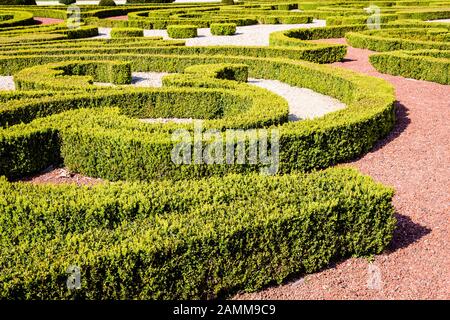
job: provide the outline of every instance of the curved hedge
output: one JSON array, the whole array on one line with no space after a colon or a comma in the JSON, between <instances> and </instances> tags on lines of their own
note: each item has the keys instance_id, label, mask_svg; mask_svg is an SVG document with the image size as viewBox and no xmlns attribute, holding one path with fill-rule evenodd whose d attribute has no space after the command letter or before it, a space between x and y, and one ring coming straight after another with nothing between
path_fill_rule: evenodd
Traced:
<instances>
[{"instance_id":1,"label":"curved hedge","mask_svg":"<svg viewBox=\"0 0 450 320\"><path fill-rule=\"evenodd\" d=\"M167 27L167 32L170 38L177 39L192 38L197 37L197 29L198 27L194 25L171 25Z\"/></svg>"},{"instance_id":2,"label":"curved hedge","mask_svg":"<svg viewBox=\"0 0 450 320\"><path fill-rule=\"evenodd\" d=\"M422 51L418 50L416 51L399 51L375 54L369 57L370 62L378 71L394 75L398 75L409 78L431 81L443 84L450 84L450 50L445 51L433 50Z\"/></svg>"},{"instance_id":3,"label":"curved hedge","mask_svg":"<svg viewBox=\"0 0 450 320\"><path fill-rule=\"evenodd\" d=\"M144 36L144 32L143 29L135 28L112 28L110 34L111 38L118 38L137 37L142 37Z\"/></svg>"},{"instance_id":4,"label":"curved hedge","mask_svg":"<svg viewBox=\"0 0 450 320\"><path fill-rule=\"evenodd\" d=\"M450 50L450 43L448 42L450 39L450 27L445 28L406 28L373 30L361 32L348 32L345 36L349 44L354 47L361 48L365 48L376 51L412 50L427 49Z\"/></svg>"}]
</instances>

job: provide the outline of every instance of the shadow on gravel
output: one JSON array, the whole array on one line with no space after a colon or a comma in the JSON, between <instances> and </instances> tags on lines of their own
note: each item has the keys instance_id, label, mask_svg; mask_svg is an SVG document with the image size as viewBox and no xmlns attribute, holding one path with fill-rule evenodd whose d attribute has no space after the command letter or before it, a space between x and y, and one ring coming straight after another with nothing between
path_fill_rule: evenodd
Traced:
<instances>
[{"instance_id":1,"label":"shadow on gravel","mask_svg":"<svg viewBox=\"0 0 450 320\"><path fill-rule=\"evenodd\" d=\"M395 216L397 220L397 226L391 243L388 248L389 252L393 252L399 249L405 248L421 239L423 237L431 232L431 229L414 222L407 216L397 213L396 212Z\"/></svg>"},{"instance_id":2,"label":"shadow on gravel","mask_svg":"<svg viewBox=\"0 0 450 320\"><path fill-rule=\"evenodd\" d=\"M395 108L395 112L396 120L393 130L388 134L389 135L375 144L374 148L369 152L375 152L394 140L401 135L401 134L407 127L411 122L410 118L408 116L408 109L404 105L397 101L394 104Z\"/></svg>"}]
</instances>

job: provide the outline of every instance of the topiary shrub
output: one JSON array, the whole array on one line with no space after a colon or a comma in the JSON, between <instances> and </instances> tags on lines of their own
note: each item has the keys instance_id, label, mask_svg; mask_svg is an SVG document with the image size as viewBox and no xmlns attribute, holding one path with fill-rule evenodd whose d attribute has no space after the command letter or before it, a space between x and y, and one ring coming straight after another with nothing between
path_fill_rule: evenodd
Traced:
<instances>
[{"instance_id":1,"label":"topiary shrub","mask_svg":"<svg viewBox=\"0 0 450 320\"><path fill-rule=\"evenodd\" d=\"M167 27L167 31L170 38L192 38L197 37L197 26L191 25L172 25Z\"/></svg>"},{"instance_id":2,"label":"topiary shrub","mask_svg":"<svg viewBox=\"0 0 450 320\"><path fill-rule=\"evenodd\" d=\"M63 4L68 5L76 3L76 0L59 0L59 3Z\"/></svg>"},{"instance_id":3,"label":"topiary shrub","mask_svg":"<svg viewBox=\"0 0 450 320\"><path fill-rule=\"evenodd\" d=\"M206 76L213 78L219 79L234 80L240 82L247 82L248 78L248 66L244 64L203 64L191 66L186 68L184 72L190 74L194 74Z\"/></svg>"},{"instance_id":4,"label":"topiary shrub","mask_svg":"<svg viewBox=\"0 0 450 320\"><path fill-rule=\"evenodd\" d=\"M210 27L211 34L216 35L234 35L236 32L236 24L234 23L212 23Z\"/></svg>"},{"instance_id":5,"label":"topiary shrub","mask_svg":"<svg viewBox=\"0 0 450 320\"><path fill-rule=\"evenodd\" d=\"M118 38L137 37L142 37L144 36L143 31L143 29L137 28L113 28L111 31L110 36L111 34L111 38Z\"/></svg>"},{"instance_id":6,"label":"topiary shrub","mask_svg":"<svg viewBox=\"0 0 450 320\"><path fill-rule=\"evenodd\" d=\"M100 0L99 4L97 5L102 6L116 6L116 2L115 4L114 0Z\"/></svg>"}]
</instances>

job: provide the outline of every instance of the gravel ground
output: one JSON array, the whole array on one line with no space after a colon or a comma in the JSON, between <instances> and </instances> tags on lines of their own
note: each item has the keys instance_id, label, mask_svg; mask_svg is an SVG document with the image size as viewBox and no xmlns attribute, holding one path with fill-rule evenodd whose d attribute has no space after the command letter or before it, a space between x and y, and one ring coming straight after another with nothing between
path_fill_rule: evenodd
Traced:
<instances>
[{"instance_id":1,"label":"gravel ground","mask_svg":"<svg viewBox=\"0 0 450 320\"><path fill-rule=\"evenodd\" d=\"M13 80L13 76L0 76L0 90L15 90L15 85Z\"/></svg>"},{"instance_id":2,"label":"gravel ground","mask_svg":"<svg viewBox=\"0 0 450 320\"><path fill-rule=\"evenodd\" d=\"M368 61L369 50L350 48L345 61L334 65L386 79L395 86L397 98L397 121L395 129L387 138L379 142L373 150L361 158L345 165L356 167L378 181L395 187L396 194L393 200L397 213L398 224L392 244L386 252L375 257L373 262L360 258L351 258L333 265L317 273L300 278L284 285L271 287L258 293L237 295L234 299L450 299L450 253L448 246L450 239L449 215L450 211L450 101L450 86L377 73ZM336 39L328 42L345 43L344 39ZM377 286L370 285L378 278Z\"/></svg>"},{"instance_id":3,"label":"gravel ground","mask_svg":"<svg viewBox=\"0 0 450 320\"><path fill-rule=\"evenodd\" d=\"M307 24L280 24L272 25L266 24L237 27L236 34L231 36L212 36L209 28L198 28L198 37L194 38L186 39L186 46L210 46L215 45L220 46L231 45L254 46L269 46L269 35L273 32L299 28L307 28L325 26L325 20L314 20L313 23ZM167 30L154 29L156 30L144 30L144 36L161 36L165 39L170 39L167 34ZM110 38L110 32L111 28L99 28L99 36L93 38ZM111 17L111 19L124 19L123 15L116 17Z\"/></svg>"}]
</instances>

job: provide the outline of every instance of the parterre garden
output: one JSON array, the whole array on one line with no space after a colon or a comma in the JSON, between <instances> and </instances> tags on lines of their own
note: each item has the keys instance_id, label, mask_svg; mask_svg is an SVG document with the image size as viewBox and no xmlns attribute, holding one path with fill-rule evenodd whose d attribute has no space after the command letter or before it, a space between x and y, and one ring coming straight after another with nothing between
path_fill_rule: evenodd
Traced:
<instances>
[{"instance_id":1,"label":"parterre garden","mask_svg":"<svg viewBox=\"0 0 450 320\"><path fill-rule=\"evenodd\" d=\"M182 4L140 0L117 6L80 5L81 25L74 28L65 6L37 6L29 1L5 1L0 8L0 76L14 75L15 91L0 91L0 262L0 298L179 299L227 297L238 291L254 291L273 283L280 283L293 274L317 271L335 260L351 256L368 256L381 253L391 241L395 223L392 201L394 189L377 183L353 169L333 166L364 154L391 131L395 122L393 86L383 80L326 65L344 59L346 45L318 43L314 40L345 37L351 46L380 51L369 58L374 67L381 72L450 85L450 24L426 21L450 18L450 1L247 1L230 4ZM203 130L216 129L215 139L202 138L203 147L226 141L226 129L278 129L279 165L277 176L260 174L261 163L176 164L172 161L173 133L180 130L195 135L195 123L143 123L145 118L186 118L203 119ZM308 88L346 103L346 108L315 119L288 122L289 106L284 99L270 91L247 84L248 77L278 80L295 87ZM184 39L197 36L197 28L211 28L212 34L231 38L240 26L263 24L308 24L315 19L326 20L327 26L272 32L269 46L186 46ZM73 172L106 180L94 186L35 184L19 181L52 166L64 166ZM131 72L168 72L161 88L137 88L131 85ZM72 292L66 288L67 268L74 264L82 270L81 289ZM381 10L378 29L370 28L368 5L376 5ZM167 29L171 39L144 37L143 29ZM36 25L33 17L64 19L62 24ZM97 38L98 27L112 27L110 40ZM96 82L108 82L115 86L97 86ZM251 145L247 140L243 147L249 152ZM127 15L127 19L107 19ZM231 141L235 150L240 142Z\"/></svg>"}]
</instances>

